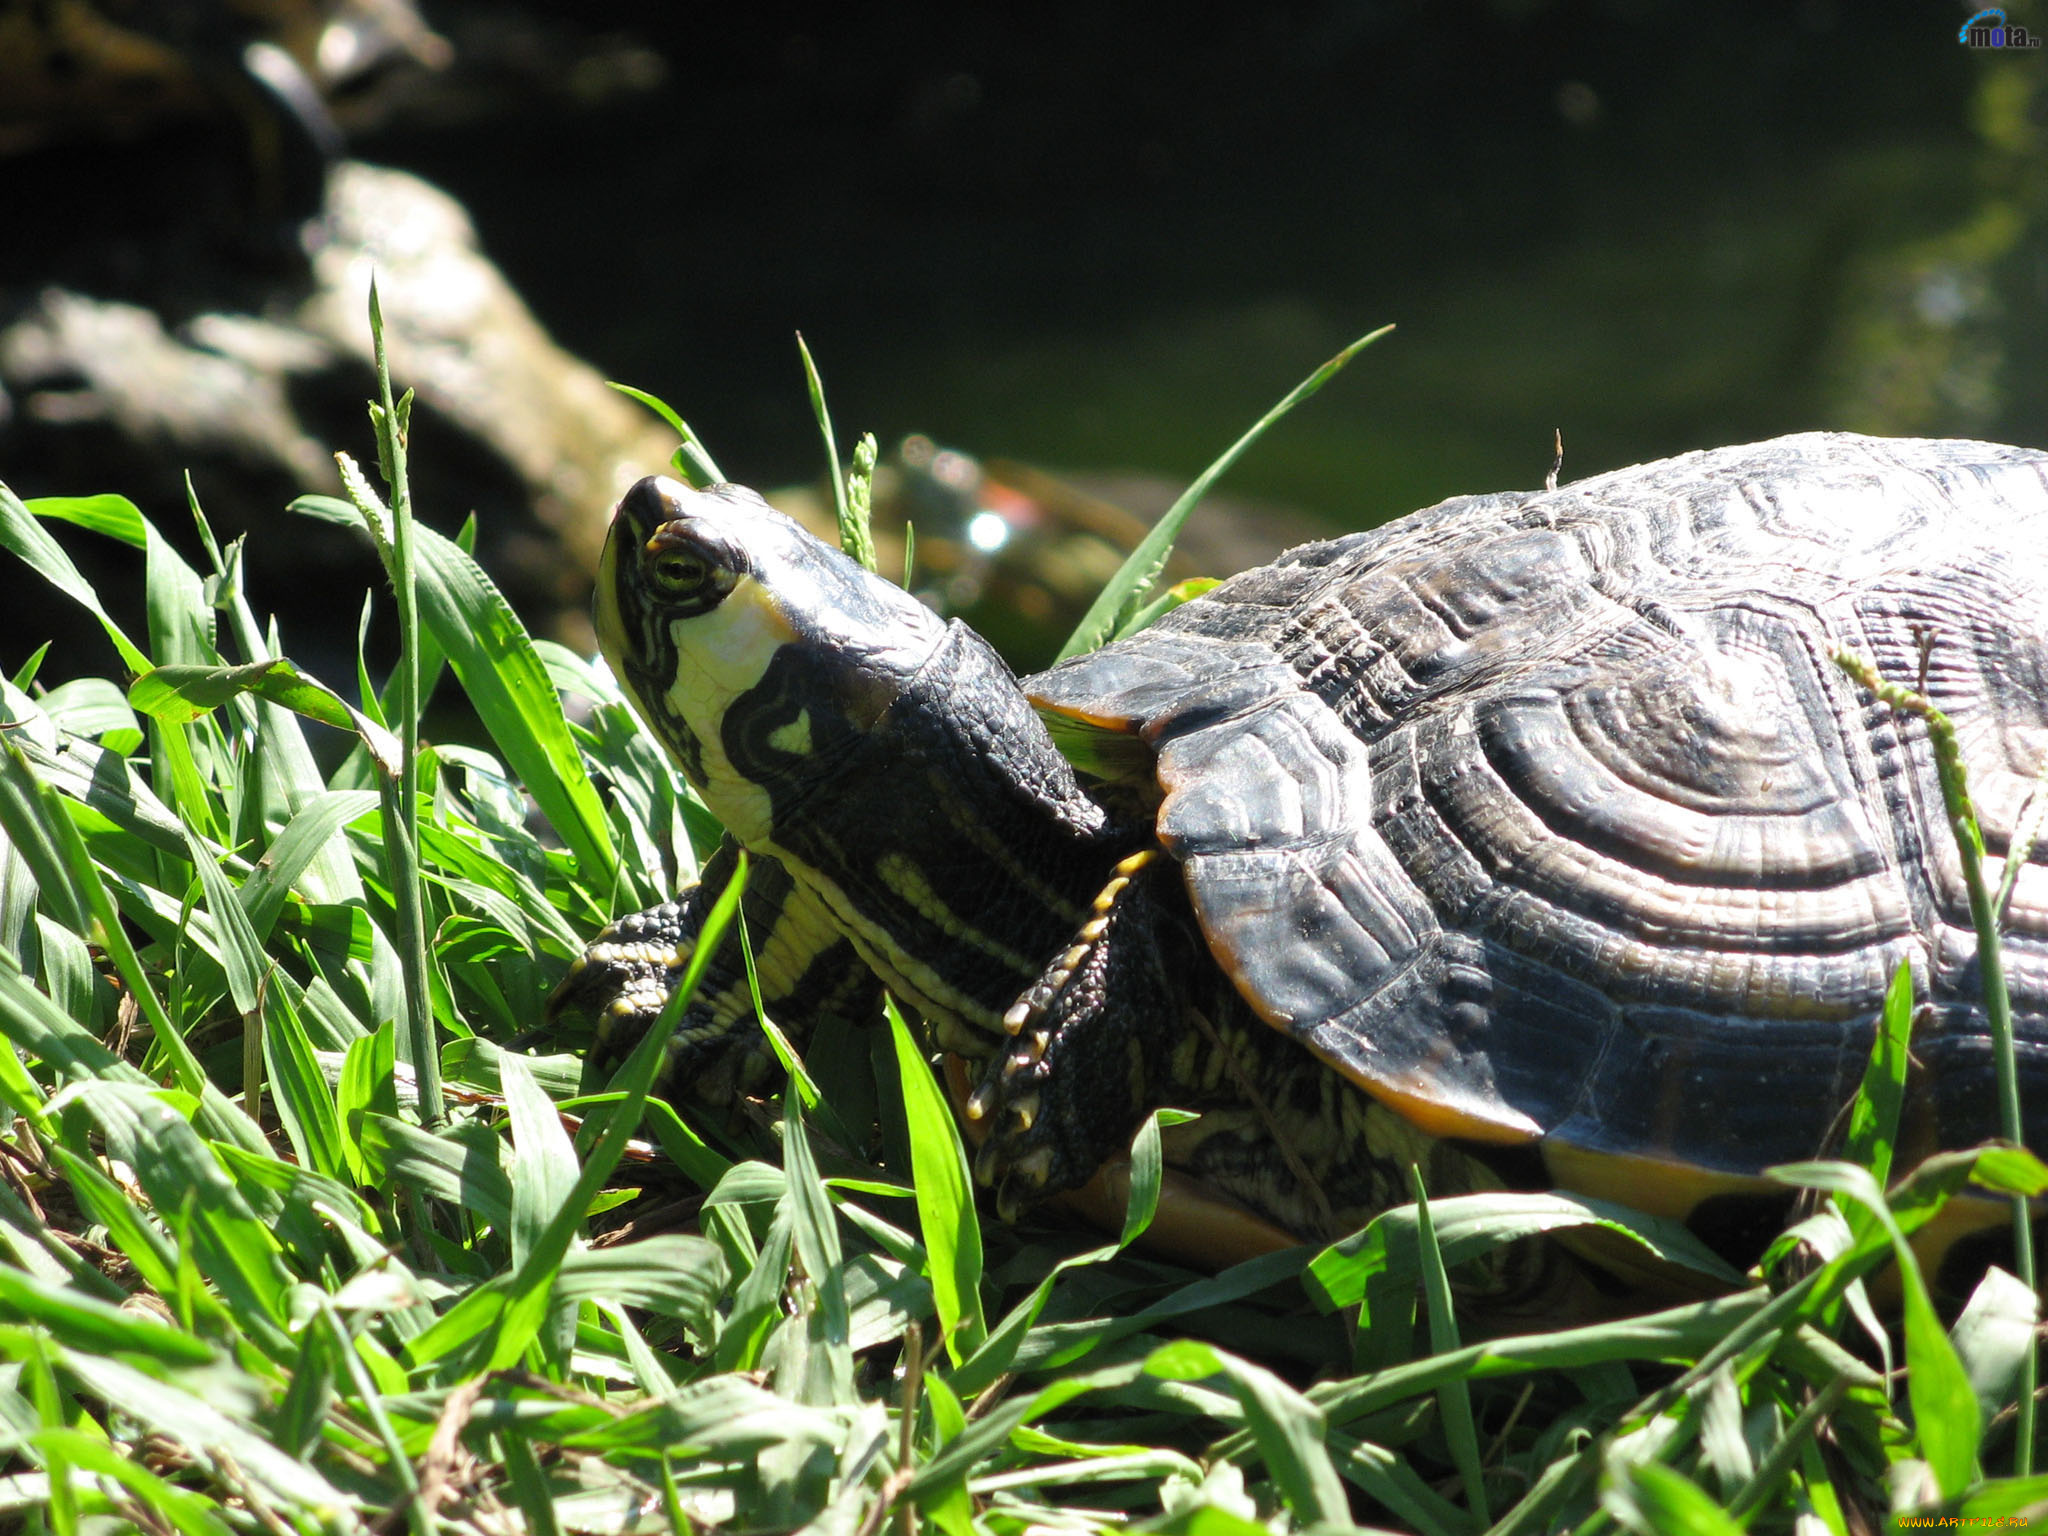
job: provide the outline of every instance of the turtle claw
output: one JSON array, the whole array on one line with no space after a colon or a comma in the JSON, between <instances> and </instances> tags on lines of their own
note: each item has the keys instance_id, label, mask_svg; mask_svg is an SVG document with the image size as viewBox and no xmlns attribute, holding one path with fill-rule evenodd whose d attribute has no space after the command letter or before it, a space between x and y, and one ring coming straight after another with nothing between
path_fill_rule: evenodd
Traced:
<instances>
[{"instance_id":1,"label":"turtle claw","mask_svg":"<svg viewBox=\"0 0 2048 1536\"><path fill-rule=\"evenodd\" d=\"M1084 1148L1072 1144L1075 1127L1062 1123L1060 1083L1050 1070L1058 1064L1047 1057L1047 1045L1057 1055L1057 1037L1042 1032L996 1059L966 1105L969 1120L987 1126L990 1132L975 1156L974 1171L977 1182L996 1191L998 1211L1006 1221L1045 1196L1083 1181L1095 1165Z\"/></svg>"},{"instance_id":2,"label":"turtle claw","mask_svg":"<svg viewBox=\"0 0 2048 1536\"><path fill-rule=\"evenodd\" d=\"M976 1179L995 1190L997 1207L1006 1220L1046 1196L1083 1185L1108 1157L1123 1149L1149 1094L1153 1041L1178 1018L1175 981L1182 972L1162 951L1157 908L1147 896L1156 855L1149 851L1120 863L1075 940L1003 1017L1007 1037L968 1102L968 1118L989 1131L976 1157Z\"/></svg>"},{"instance_id":3,"label":"turtle claw","mask_svg":"<svg viewBox=\"0 0 2048 1536\"><path fill-rule=\"evenodd\" d=\"M964 1107L966 1117L970 1122L979 1123L987 1120L996 1103L996 1085L992 1080L977 1087L968 1098Z\"/></svg>"},{"instance_id":4,"label":"turtle claw","mask_svg":"<svg viewBox=\"0 0 2048 1536\"><path fill-rule=\"evenodd\" d=\"M1054 1189L1077 1181L1065 1176L1070 1158L1054 1137L1053 1128L1043 1123L1042 1086L1046 1075L1042 1059L1018 1051L1000 1059L967 1101L968 1119L990 1126L990 1134L976 1154L975 1173L978 1183L1004 1191L1006 1208L1023 1204ZM1059 1183L1052 1184L1056 1168L1063 1176Z\"/></svg>"},{"instance_id":5,"label":"turtle claw","mask_svg":"<svg viewBox=\"0 0 2048 1536\"><path fill-rule=\"evenodd\" d=\"M1049 1146L1038 1146L1005 1171L996 1189L996 1201L999 1217L1010 1222L1049 1192L1047 1186L1054 1161L1054 1150Z\"/></svg>"}]
</instances>

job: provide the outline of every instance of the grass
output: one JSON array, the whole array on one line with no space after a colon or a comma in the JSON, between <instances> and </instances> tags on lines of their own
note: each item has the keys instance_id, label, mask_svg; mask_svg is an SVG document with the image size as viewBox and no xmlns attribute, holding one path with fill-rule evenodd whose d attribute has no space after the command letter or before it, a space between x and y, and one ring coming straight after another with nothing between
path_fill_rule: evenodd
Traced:
<instances>
[{"instance_id":1,"label":"grass","mask_svg":"<svg viewBox=\"0 0 2048 1536\"><path fill-rule=\"evenodd\" d=\"M240 580L239 550L204 536L209 568L190 568L135 506L110 496L0 505L14 576L100 613L131 676L39 688L37 655L0 682L0 1033L0 1518L45 1531L750 1531L1012 1533L1140 1528L1214 1536L1374 1525L1456 1536L1523 1531L1856 1531L1924 1515L2017 1518L2048 1504L2048 1478L2016 1474L2014 1393L2032 1345L2033 1292L1996 1270L1944 1328L1905 1240L1971 1179L2017 1197L2038 1193L2048 1172L2011 1147L1950 1154L1894 1179L1888 1166L1913 999L1895 986L1844 1161L1780 1171L1817 1198L1799 1232L1725 1295L1614 1323L1469 1342L1448 1300L1458 1269L1529 1233L1590 1226L1691 1269L1718 1264L1667 1223L1560 1194L1442 1197L1389 1213L1347 1242L1195 1274L1136 1246L1159 1193L1158 1116L1135 1143L1132 1212L1117 1240L979 1218L956 1126L913 1029L815 1038L790 1091L734 1125L694 1123L651 1094L659 1031L601 1093L580 1092L579 1043L551 1033L541 1003L585 938L611 915L658 901L717 835L601 668L525 633L465 547L411 522L403 489L404 403L385 388L374 415L389 500L353 476L350 498L298 508L362 528L388 556L413 683L330 687L298 672ZM120 632L51 529L142 552L148 634ZM449 685L466 693L492 749L440 747L416 733L421 702ZM1864 1286L1889 1261L1902 1275L1902 1326L1885 1333ZM1096 616L1105 625L1136 613L1147 556ZM682 472L710 461L679 421Z\"/></svg>"}]
</instances>

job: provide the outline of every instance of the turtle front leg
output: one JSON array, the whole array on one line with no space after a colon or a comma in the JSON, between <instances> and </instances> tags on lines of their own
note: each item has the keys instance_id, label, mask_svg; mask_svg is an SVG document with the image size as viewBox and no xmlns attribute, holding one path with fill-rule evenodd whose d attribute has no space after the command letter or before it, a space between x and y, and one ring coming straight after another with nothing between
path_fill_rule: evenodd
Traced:
<instances>
[{"instance_id":1,"label":"turtle front leg","mask_svg":"<svg viewBox=\"0 0 2048 1536\"><path fill-rule=\"evenodd\" d=\"M579 1015L589 1020L597 1037L585 1061L586 1088L594 1090L654 1024L694 955L701 927L737 867L738 845L729 837L706 863L699 881L670 902L621 918L595 937L550 998L550 1015ZM754 954L763 1007L801 1050L821 1018L839 1017L864 1024L879 1012L881 986L817 900L775 860L752 854L741 909ZM661 1089L721 1108L772 1083L780 1067L755 1021L739 925L734 925L709 963L669 1042Z\"/></svg>"},{"instance_id":2,"label":"turtle front leg","mask_svg":"<svg viewBox=\"0 0 2048 1536\"><path fill-rule=\"evenodd\" d=\"M1013 1040L988 1065L966 1108L969 1119L990 1129L975 1161L976 1178L995 1189L999 1213L1008 1220L1034 1201L1085 1183L1107 1159L1125 1150L1144 1114L1158 1102L1161 1071L1181 1019L1187 980L1203 962L1171 859L1148 849L1119 862L1073 942L1006 1014L1003 1023Z\"/></svg>"}]
</instances>

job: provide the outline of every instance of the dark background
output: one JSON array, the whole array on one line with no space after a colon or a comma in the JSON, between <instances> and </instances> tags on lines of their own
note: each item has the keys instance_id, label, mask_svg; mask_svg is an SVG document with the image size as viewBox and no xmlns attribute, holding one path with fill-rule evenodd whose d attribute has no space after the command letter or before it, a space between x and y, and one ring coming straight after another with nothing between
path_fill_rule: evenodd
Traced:
<instances>
[{"instance_id":1,"label":"dark background","mask_svg":"<svg viewBox=\"0 0 2048 1536\"><path fill-rule=\"evenodd\" d=\"M735 477L766 488L815 481L823 464L793 339L801 329L822 368L843 448L870 429L890 448L906 434L1079 477L1134 471L1170 495L1317 363L1380 324L1399 328L1266 439L1225 483L1233 495L1304 514L1285 528L1360 527L1461 492L1538 485L1562 430L1566 480L1673 452L1818 427L2048 443L2048 266L2040 143L2048 51L1972 52L1956 36L1971 7L1939 2L1682 5L1675 0L1498 0L1456 8L1338 0L1207 13L1086 3L758 7L595 0L555 5L419 0L453 57L440 72L400 70L342 115L350 156L415 172L462 199L492 257L560 342L604 372L672 401ZM105 136L88 120L0 163L0 319L32 309L51 283L151 308L173 333L213 308L283 314L295 300L297 223L268 215L237 179L253 163L230 69L249 24L336 0L77 0L127 22L176 32L205 110ZM294 653L345 674L371 562L346 541L277 512L298 486L210 461L194 474L222 531L247 529L260 601L292 612ZM20 384L11 417L0 386L0 474L26 496L122 489L186 546L181 447L117 442L102 423L46 417ZM413 455L423 515L445 527L478 510L488 559L522 518L513 482L424 410ZM314 437L364 456L363 378L340 372L295 395ZM45 593L0 617L0 663L10 665L78 615ZM582 604L570 556L534 584L495 564L542 626ZM57 671L108 668L111 653L66 649ZM39 2L0 0L0 29Z\"/></svg>"},{"instance_id":2,"label":"dark background","mask_svg":"<svg viewBox=\"0 0 2048 1536\"><path fill-rule=\"evenodd\" d=\"M1097 4L748 8L593 4L573 8L577 36L633 42L660 63L658 83L581 108L560 95L488 121L370 136L357 151L415 168L465 197L492 252L569 347L679 405L733 473L768 483L810 476L819 462L790 333L802 328L823 369L842 431L909 432L1058 467L1129 467L1189 476L1303 373L1351 337L1391 320L1401 328L1257 453L1232 483L1352 525L1461 491L1535 482L1562 428L1568 477L1683 449L1819 426L2044 441L2039 132L2043 55L1975 55L1957 43L1963 6L1499 2L1454 8L1342 2L1242 9L1224 19ZM460 49L464 15L443 22Z\"/></svg>"}]
</instances>

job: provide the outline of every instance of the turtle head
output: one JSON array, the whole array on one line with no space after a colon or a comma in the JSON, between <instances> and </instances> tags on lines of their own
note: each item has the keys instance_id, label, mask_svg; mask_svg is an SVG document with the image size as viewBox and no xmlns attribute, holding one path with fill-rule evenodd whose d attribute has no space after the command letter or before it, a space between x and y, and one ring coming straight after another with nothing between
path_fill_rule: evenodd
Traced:
<instances>
[{"instance_id":1,"label":"turtle head","mask_svg":"<svg viewBox=\"0 0 2048 1536\"><path fill-rule=\"evenodd\" d=\"M668 477L649 477L635 484L619 502L598 574L595 620L605 657L644 718L712 808L744 842L770 841L777 803L806 795L870 731L936 649L946 632L942 622L906 592L860 567L740 486L717 485L698 491Z\"/></svg>"}]
</instances>

